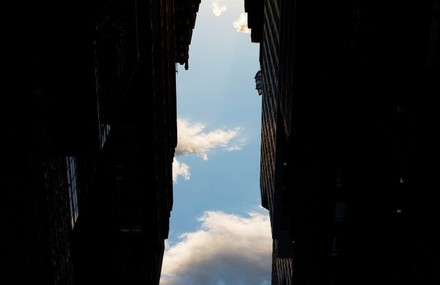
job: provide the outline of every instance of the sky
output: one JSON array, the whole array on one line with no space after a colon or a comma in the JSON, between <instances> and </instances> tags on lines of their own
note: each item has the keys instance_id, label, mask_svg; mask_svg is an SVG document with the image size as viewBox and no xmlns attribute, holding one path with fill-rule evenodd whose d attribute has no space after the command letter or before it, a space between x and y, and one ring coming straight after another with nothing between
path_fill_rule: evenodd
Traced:
<instances>
[{"instance_id":1,"label":"sky","mask_svg":"<svg viewBox=\"0 0 440 285\"><path fill-rule=\"evenodd\" d=\"M268 211L262 208L259 186L259 168L261 113L261 98L255 88L255 75L259 68L258 54L259 50L258 44L251 42L243 0L202 0L198 12L189 50L189 70L178 65L177 80L178 143L173 164L174 202L171 214L169 236L166 242L160 285L269 285L271 280L272 242Z\"/></svg>"}]
</instances>

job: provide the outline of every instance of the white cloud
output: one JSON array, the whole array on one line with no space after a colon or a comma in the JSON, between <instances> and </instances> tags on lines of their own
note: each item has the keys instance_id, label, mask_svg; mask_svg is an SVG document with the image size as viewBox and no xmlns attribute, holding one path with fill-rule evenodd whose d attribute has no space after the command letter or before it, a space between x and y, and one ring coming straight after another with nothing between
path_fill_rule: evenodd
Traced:
<instances>
[{"instance_id":1,"label":"white cloud","mask_svg":"<svg viewBox=\"0 0 440 285\"><path fill-rule=\"evenodd\" d=\"M232 144L232 140L238 136L240 128L226 130L218 129L208 132L204 132L205 126L200 123L196 123L192 124L188 121L179 117L177 120L178 128L178 144L176 148L176 156L191 154L196 154L206 161L208 158L208 152L216 148L223 148L229 151L241 150L243 142Z\"/></svg>"},{"instance_id":2,"label":"white cloud","mask_svg":"<svg viewBox=\"0 0 440 285\"><path fill-rule=\"evenodd\" d=\"M238 128L226 130L222 129L217 129L204 133L205 127L202 123L193 123L181 118L177 118L178 136L178 144L176 148L175 156L179 156L192 154L196 154L204 160L208 160L208 153L215 149L221 148L229 152L241 150L245 142L245 138L238 138L240 129ZM181 162L174 158L173 165L173 183L177 183L178 177L182 176L185 180L189 180L191 176L190 167L186 164Z\"/></svg>"},{"instance_id":3,"label":"white cloud","mask_svg":"<svg viewBox=\"0 0 440 285\"><path fill-rule=\"evenodd\" d=\"M220 16L223 12L227 11L227 6L223 4L219 3L221 2L217 0L213 0L211 4L212 11L215 16Z\"/></svg>"},{"instance_id":4,"label":"white cloud","mask_svg":"<svg viewBox=\"0 0 440 285\"><path fill-rule=\"evenodd\" d=\"M172 167L173 182L176 183L179 176L182 176L185 180L189 180L190 178L190 167L186 164L179 161L175 158L174 159Z\"/></svg>"},{"instance_id":5,"label":"white cloud","mask_svg":"<svg viewBox=\"0 0 440 285\"><path fill-rule=\"evenodd\" d=\"M249 28L247 22L247 14L243 12L240 15L239 19L233 22L233 23L234 28L236 28L237 32L248 33L250 33L251 30Z\"/></svg>"},{"instance_id":6,"label":"white cloud","mask_svg":"<svg viewBox=\"0 0 440 285\"><path fill-rule=\"evenodd\" d=\"M207 212L199 219L202 227L196 231L182 235L180 241L174 245L167 244L163 260L161 285L259 285L270 284L272 255L272 242L269 219L268 215L252 212L246 217L218 212Z\"/></svg>"}]
</instances>

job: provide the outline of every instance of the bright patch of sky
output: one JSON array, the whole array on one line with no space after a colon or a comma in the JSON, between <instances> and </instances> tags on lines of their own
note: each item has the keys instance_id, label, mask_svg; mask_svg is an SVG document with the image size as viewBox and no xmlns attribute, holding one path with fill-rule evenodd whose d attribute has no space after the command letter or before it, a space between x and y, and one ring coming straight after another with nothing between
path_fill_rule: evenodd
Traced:
<instances>
[{"instance_id":1,"label":"bright patch of sky","mask_svg":"<svg viewBox=\"0 0 440 285\"><path fill-rule=\"evenodd\" d=\"M178 133L178 145L176 149L176 156L192 154L196 154L204 160L208 159L207 153L211 150L217 148L223 148L230 151L237 150L241 150L241 146L244 142L232 144L230 142L238 135L240 131L239 127L227 130L217 129L207 132L203 132L205 126L200 123L196 123L192 124L183 118L178 118L177 123L179 132Z\"/></svg>"},{"instance_id":2,"label":"bright patch of sky","mask_svg":"<svg viewBox=\"0 0 440 285\"><path fill-rule=\"evenodd\" d=\"M272 238L269 231L261 230L269 228L269 217L258 213L250 213L246 218L222 212L206 212L199 220L201 227L193 232L182 234L178 243L173 246L166 245L166 255L164 259L161 285L229 284L252 284L256 285L267 284L271 271Z\"/></svg>"},{"instance_id":3,"label":"bright patch of sky","mask_svg":"<svg viewBox=\"0 0 440 285\"><path fill-rule=\"evenodd\" d=\"M223 12L226 12L228 7L219 1L213 0L211 3L211 5L212 11L215 16L219 16L223 14Z\"/></svg>"},{"instance_id":4,"label":"bright patch of sky","mask_svg":"<svg viewBox=\"0 0 440 285\"><path fill-rule=\"evenodd\" d=\"M272 241L267 210L260 208L259 167L261 112L261 98L256 91L254 77L259 68L259 54L258 45L251 42L243 0L202 0L199 9L189 51L189 70L179 69L177 75L178 144L173 165L174 201L162 270L161 285L270 285Z\"/></svg>"},{"instance_id":5,"label":"bright patch of sky","mask_svg":"<svg viewBox=\"0 0 440 285\"><path fill-rule=\"evenodd\" d=\"M240 16L239 19L233 22L233 25L237 32L248 33L250 33L250 29L248 28L247 21L247 14L243 12L239 14L241 15Z\"/></svg>"}]
</instances>

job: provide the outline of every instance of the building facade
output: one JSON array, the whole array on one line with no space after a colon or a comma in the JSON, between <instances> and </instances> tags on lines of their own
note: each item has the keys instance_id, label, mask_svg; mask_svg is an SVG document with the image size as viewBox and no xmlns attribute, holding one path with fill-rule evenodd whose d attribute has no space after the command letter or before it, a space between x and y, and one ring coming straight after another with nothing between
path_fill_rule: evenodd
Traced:
<instances>
[{"instance_id":1,"label":"building facade","mask_svg":"<svg viewBox=\"0 0 440 285\"><path fill-rule=\"evenodd\" d=\"M169 219L173 206L172 164L177 143L176 100L176 72L180 64L188 70L189 48L200 0L171 1L134 1L101 1L66 3L44 1L10 9L17 21L11 30L11 60L7 60L8 78L7 86L12 93L4 102L8 112L1 115L7 123L4 161L6 166L1 181L4 194L1 203L2 229L2 258L6 267L2 278L13 284L159 284L165 240L168 235Z\"/></svg>"},{"instance_id":2,"label":"building facade","mask_svg":"<svg viewBox=\"0 0 440 285\"><path fill-rule=\"evenodd\" d=\"M258 90L262 97L261 169L260 184L262 205L270 212L273 241L273 261L272 284L373 284L379 281L392 284L435 284L439 282L439 246L435 241L439 235L432 230L432 223L440 218L434 207L438 200L432 190L436 171L432 167L438 141L432 134L433 122L438 120L438 114L433 107L433 94L438 93L440 76L438 30L439 2L435 0L409 4L385 3L357 0L336 3L325 1L244 0L252 41L260 45L260 69L256 77Z\"/></svg>"}]
</instances>

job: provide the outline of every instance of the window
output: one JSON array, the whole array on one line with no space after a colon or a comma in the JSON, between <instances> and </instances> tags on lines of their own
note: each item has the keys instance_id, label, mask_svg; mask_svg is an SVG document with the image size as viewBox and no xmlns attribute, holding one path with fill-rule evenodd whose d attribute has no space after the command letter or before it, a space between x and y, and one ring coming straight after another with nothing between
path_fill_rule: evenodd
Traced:
<instances>
[{"instance_id":1,"label":"window","mask_svg":"<svg viewBox=\"0 0 440 285\"><path fill-rule=\"evenodd\" d=\"M255 76L256 88L258 92L258 95L262 95L263 93L263 82L262 73L260 69L256 74Z\"/></svg>"},{"instance_id":2,"label":"window","mask_svg":"<svg viewBox=\"0 0 440 285\"><path fill-rule=\"evenodd\" d=\"M99 137L101 149L103 148L106 141L111 128L109 124L100 124L99 127Z\"/></svg>"},{"instance_id":3,"label":"window","mask_svg":"<svg viewBox=\"0 0 440 285\"><path fill-rule=\"evenodd\" d=\"M332 256L338 256L339 254L338 242L338 238L337 236L333 236L332 245Z\"/></svg>"},{"instance_id":4,"label":"window","mask_svg":"<svg viewBox=\"0 0 440 285\"><path fill-rule=\"evenodd\" d=\"M78 194L77 175L77 171L76 158L74 157L66 157L67 173L68 192L69 198L69 202L70 214L71 224L72 228L73 228L77 220L79 214L78 207Z\"/></svg>"},{"instance_id":5,"label":"window","mask_svg":"<svg viewBox=\"0 0 440 285\"><path fill-rule=\"evenodd\" d=\"M335 218L334 216L335 221L340 222L345 218L346 212L346 204L343 202L336 202L335 207Z\"/></svg>"}]
</instances>

